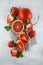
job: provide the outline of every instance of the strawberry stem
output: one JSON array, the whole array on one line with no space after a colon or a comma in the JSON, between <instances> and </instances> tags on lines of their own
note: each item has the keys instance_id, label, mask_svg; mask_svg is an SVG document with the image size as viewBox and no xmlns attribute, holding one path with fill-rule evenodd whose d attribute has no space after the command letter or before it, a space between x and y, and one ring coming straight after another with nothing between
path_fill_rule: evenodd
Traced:
<instances>
[{"instance_id":1,"label":"strawberry stem","mask_svg":"<svg viewBox=\"0 0 43 65\"><path fill-rule=\"evenodd\" d=\"M14 44L14 40L10 41Z\"/></svg>"},{"instance_id":2,"label":"strawberry stem","mask_svg":"<svg viewBox=\"0 0 43 65\"><path fill-rule=\"evenodd\" d=\"M30 21L26 21L23 23L25 27L30 23Z\"/></svg>"}]
</instances>

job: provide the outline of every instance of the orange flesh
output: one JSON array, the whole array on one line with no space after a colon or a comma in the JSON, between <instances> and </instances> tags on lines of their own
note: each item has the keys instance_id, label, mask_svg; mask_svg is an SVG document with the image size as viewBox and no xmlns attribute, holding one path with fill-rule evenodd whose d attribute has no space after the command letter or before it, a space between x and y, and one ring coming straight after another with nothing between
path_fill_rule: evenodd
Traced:
<instances>
[{"instance_id":1,"label":"orange flesh","mask_svg":"<svg viewBox=\"0 0 43 65\"><path fill-rule=\"evenodd\" d=\"M16 42L17 46L22 50L20 51L24 51L25 49L24 45L20 40Z\"/></svg>"},{"instance_id":2,"label":"orange flesh","mask_svg":"<svg viewBox=\"0 0 43 65\"><path fill-rule=\"evenodd\" d=\"M21 34L20 36L20 40L21 39L23 43L28 43L28 38L26 34Z\"/></svg>"},{"instance_id":3,"label":"orange flesh","mask_svg":"<svg viewBox=\"0 0 43 65\"><path fill-rule=\"evenodd\" d=\"M17 21L13 24L13 27L14 31L19 32L23 29L23 24L21 22Z\"/></svg>"},{"instance_id":4,"label":"orange flesh","mask_svg":"<svg viewBox=\"0 0 43 65\"><path fill-rule=\"evenodd\" d=\"M23 46L21 42L19 40L18 45L20 48L23 48Z\"/></svg>"}]
</instances>

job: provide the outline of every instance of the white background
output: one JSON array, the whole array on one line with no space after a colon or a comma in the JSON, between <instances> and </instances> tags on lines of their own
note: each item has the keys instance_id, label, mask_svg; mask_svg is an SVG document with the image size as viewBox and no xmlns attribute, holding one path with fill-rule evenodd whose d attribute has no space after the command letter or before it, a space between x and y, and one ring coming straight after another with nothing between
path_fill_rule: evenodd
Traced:
<instances>
[{"instance_id":1,"label":"white background","mask_svg":"<svg viewBox=\"0 0 43 65\"><path fill-rule=\"evenodd\" d=\"M0 65L43 65L43 0L0 0ZM33 14L37 15L38 13L40 17L38 24L34 26L34 28L36 31L37 35L36 36L36 40L37 44L32 46L30 49L29 51L28 49L28 51L24 53L24 57L22 58L18 58L20 59L15 58L10 55L10 50L7 46L7 43L10 39L10 33L4 30L4 26L7 25L6 22L6 17L8 14L10 10L10 8L13 6L24 7L28 7L33 13ZM33 42L34 44L34 41Z\"/></svg>"}]
</instances>

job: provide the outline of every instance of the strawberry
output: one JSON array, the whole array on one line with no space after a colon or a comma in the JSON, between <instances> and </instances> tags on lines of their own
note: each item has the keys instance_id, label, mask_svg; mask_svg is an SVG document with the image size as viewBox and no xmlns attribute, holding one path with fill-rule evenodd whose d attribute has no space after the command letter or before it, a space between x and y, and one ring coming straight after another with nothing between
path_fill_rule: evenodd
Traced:
<instances>
[{"instance_id":1,"label":"strawberry","mask_svg":"<svg viewBox=\"0 0 43 65\"><path fill-rule=\"evenodd\" d=\"M7 17L7 23L12 23L14 19L14 18L10 13Z\"/></svg>"},{"instance_id":2,"label":"strawberry","mask_svg":"<svg viewBox=\"0 0 43 65\"><path fill-rule=\"evenodd\" d=\"M29 33L30 38L31 37L35 37L36 33L34 30L31 30Z\"/></svg>"},{"instance_id":3,"label":"strawberry","mask_svg":"<svg viewBox=\"0 0 43 65\"><path fill-rule=\"evenodd\" d=\"M26 29L31 30L33 29L33 25L34 24L30 23L28 25L27 23Z\"/></svg>"},{"instance_id":4,"label":"strawberry","mask_svg":"<svg viewBox=\"0 0 43 65\"><path fill-rule=\"evenodd\" d=\"M10 52L13 57L17 56L18 52L18 50L12 49Z\"/></svg>"},{"instance_id":5,"label":"strawberry","mask_svg":"<svg viewBox=\"0 0 43 65\"><path fill-rule=\"evenodd\" d=\"M20 10L16 7L12 7L11 12L13 15L18 15L19 11Z\"/></svg>"},{"instance_id":6,"label":"strawberry","mask_svg":"<svg viewBox=\"0 0 43 65\"><path fill-rule=\"evenodd\" d=\"M8 47L12 48L13 46L14 48L14 42L13 41L9 41L8 43Z\"/></svg>"}]
</instances>

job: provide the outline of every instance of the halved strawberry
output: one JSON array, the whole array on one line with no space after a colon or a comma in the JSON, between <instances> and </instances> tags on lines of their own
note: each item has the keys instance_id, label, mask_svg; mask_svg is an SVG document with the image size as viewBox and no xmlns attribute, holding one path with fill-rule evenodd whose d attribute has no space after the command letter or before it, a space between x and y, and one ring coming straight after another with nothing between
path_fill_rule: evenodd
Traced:
<instances>
[{"instance_id":1,"label":"halved strawberry","mask_svg":"<svg viewBox=\"0 0 43 65\"><path fill-rule=\"evenodd\" d=\"M10 13L7 17L7 23L12 23L14 19L14 18Z\"/></svg>"},{"instance_id":2,"label":"halved strawberry","mask_svg":"<svg viewBox=\"0 0 43 65\"><path fill-rule=\"evenodd\" d=\"M10 47L10 48L14 47L14 45L13 41L9 41L8 43L8 47Z\"/></svg>"},{"instance_id":3,"label":"halved strawberry","mask_svg":"<svg viewBox=\"0 0 43 65\"><path fill-rule=\"evenodd\" d=\"M32 30L29 32L29 36L31 37L35 37L36 35L36 31Z\"/></svg>"},{"instance_id":4,"label":"halved strawberry","mask_svg":"<svg viewBox=\"0 0 43 65\"><path fill-rule=\"evenodd\" d=\"M18 47L19 47L21 51L24 51L25 49L23 42L21 40L17 40L16 43Z\"/></svg>"},{"instance_id":5,"label":"halved strawberry","mask_svg":"<svg viewBox=\"0 0 43 65\"><path fill-rule=\"evenodd\" d=\"M31 30L33 29L33 25L34 24L30 23L26 26L26 29Z\"/></svg>"},{"instance_id":6,"label":"halved strawberry","mask_svg":"<svg viewBox=\"0 0 43 65\"><path fill-rule=\"evenodd\" d=\"M19 35L20 40L25 44L28 44L29 39L25 32L21 32Z\"/></svg>"},{"instance_id":7,"label":"halved strawberry","mask_svg":"<svg viewBox=\"0 0 43 65\"><path fill-rule=\"evenodd\" d=\"M12 49L10 52L12 56L15 56L13 57L17 56L18 52L18 50Z\"/></svg>"}]
</instances>

